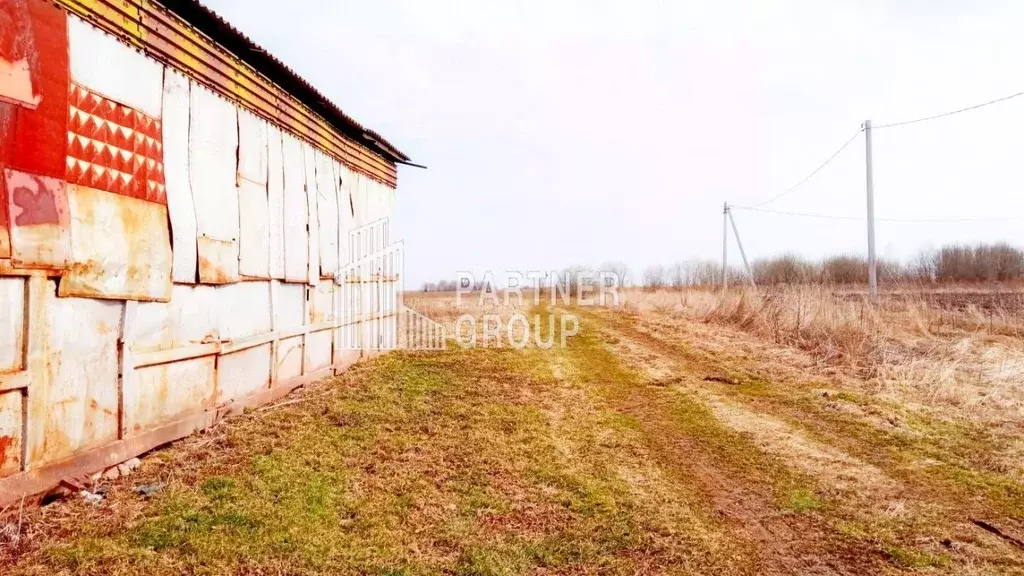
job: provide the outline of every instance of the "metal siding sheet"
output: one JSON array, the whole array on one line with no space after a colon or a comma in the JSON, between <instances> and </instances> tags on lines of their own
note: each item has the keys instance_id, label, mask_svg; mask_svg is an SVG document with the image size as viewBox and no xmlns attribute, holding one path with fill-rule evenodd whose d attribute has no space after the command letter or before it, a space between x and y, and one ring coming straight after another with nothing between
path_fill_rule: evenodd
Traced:
<instances>
[{"instance_id":1,"label":"metal siding sheet","mask_svg":"<svg viewBox=\"0 0 1024 576\"><path fill-rule=\"evenodd\" d=\"M238 110L238 128L239 138L238 161L238 176L258 184L266 184L268 173L268 126L267 122L244 110Z\"/></svg>"},{"instance_id":2,"label":"metal siding sheet","mask_svg":"<svg viewBox=\"0 0 1024 576\"><path fill-rule=\"evenodd\" d=\"M16 267L47 269L60 269L66 267L70 254L69 228L70 220L66 185L63 180L7 169L3 178L6 184L6 197L9 203L6 208L10 218L9 230L12 261Z\"/></svg>"},{"instance_id":3,"label":"metal siding sheet","mask_svg":"<svg viewBox=\"0 0 1024 576\"><path fill-rule=\"evenodd\" d=\"M301 376L303 372L303 336L283 339L279 343L276 366L277 378L278 381L284 381Z\"/></svg>"},{"instance_id":4,"label":"metal siding sheet","mask_svg":"<svg viewBox=\"0 0 1024 576\"><path fill-rule=\"evenodd\" d=\"M222 340L232 340L272 332L271 313L270 282L243 282L217 288L217 307L219 318L219 335Z\"/></svg>"},{"instance_id":5,"label":"metal siding sheet","mask_svg":"<svg viewBox=\"0 0 1024 576\"><path fill-rule=\"evenodd\" d=\"M307 324L314 325L335 320L335 293L336 285L333 280L322 280L312 291L310 302Z\"/></svg>"},{"instance_id":6,"label":"metal siding sheet","mask_svg":"<svg viewBox=\"0 0 1024 576\"><path fill-rule=\"evenodd\" d=\"M168 350L189 345L219 341L217 288L205 286L174 285L171 299L169 303L139 303L129 330L125 337L126 344L133 353Z\"/></svg>"},{"instance_id":7,"label":"metal siding sheet","mask_svg":"<svg viewBox=\"0 0 1024 576\"><path fill-rule=\"evenodd\" d=\"M339 177L341 182L339 196L339 268L352 262L351 257L350 233L356 228L355 221L355 203L354 199L355 173L339 164Z\"/></svg>"},{"instance_id":8,"label":"metal siding sheet","mask_svg":"<svg viewBox=\"0 0 1024 576\"><path fill-rule=\"evenodd\" d=\"M145 367L134 370L131 378L125 381L123 389L125 425L129 437L134 436L159 424L184 415L213 407L215 395L216 360L212 356L156 366Z\"/></svg>"},{"instance_id":9,"label":"metal siding sheet","mask_svg":"<svg viewBox=\"0 0 1024 576\"><path fill-rule=\"evenodd\" d=\"M319 241L320 267L323 276L333 277L339 268L338 261L338 191L337 178L332 159L318 150L315 155L316 162L317 198L317 211L319 223Z\"/></svg>"},{"instance_id":10,"label":"metal siding sheet","mask_svg":"<svg viewBox=\"0 0 1024 576\"><path fill-rule=\"evenodd\" d=\"M25 324L26 286L24 278L0 278L0 374L20 371L25 367L23 362L26 343Z\"/></svg>"},{"instance_id":11,"label":"metal siding sheet","mask_svg":"<svg viewBox=\"0 0 1024 576\"><path fill-rule=\"evenodd\" d=\"M238 270L240 275L255 278L270 278L270 208L266 184L255 183L245 179L241 179L238 186L240 227L239 258Z\"/></svg>"},{"instance_id":12,"label":"metal siding sheet","mask_svg":"<svg viewBox=\"0 0 1024 576\"><path fill-rule=\"evenodd\" d=\"M305 373L310 373L330 366L332 362L333 331L327 330L308 335L306 343L305 358Z\"/></svg>"},{"instance_id":13,"label":"metal siding sheet","mask_svg":"<svg viewBox=\"0 0 1024 576\"><path fill-rule=\"evenodd\" d=\"M268 184L269 260L269 269L271 278L278 279L285 279L285 210L284 187L284 165L282 145L282 134L278 128L271 126L269 130L268 163Z\"/></svg>"},{"instance_id":14,"label":"metal siding sheet","mask_svg":"<svg viewBox=\"0 0 1024 576\"><path fill-rule=\"evenodd\" d=\"M35 404L46 408L30 414L30 424L40 430L29 447L29 465L33 468L68 457L74 453L115 440L119 434L118 411L118 357L117 346L124 303L76 298L58 298L48 290L46 304L49 323L47 328L48 340L47 377L45 382L34 382L29 392Z\"/></svg>"},{"instance_id":15,"label":"metal siding sheet","mask_svg":"<svg viewBox=\"0 0 1024 576\"><path fill-rule=\"evenodd\" d=\"M193 82L190 101L190 179L196 213L198 234L199 278L202 283L222 284L238 281L239 198L236 186L237 151L238 147L237 114L233 105Z\"/></svg>"},{"instance_id":16,"label":"metal siding sheet","mask_svg":"<svg viewBox=\"0 0 1024 576\"><path fill-rule=\"evenodd\" d=\"M321 275L319 249L319 222L317 206L319 192L316 177L316 155L314 148L304 143L302 146L305 172L306 192L308 216L308 282L312 287L319 283Z\"/></svg>"},{"instance_id":17,"label":"metal siding sheet","mask_svg":"<svg viewBox=\"0 0 1024 576\"><path fill-rule=\"evenodd\" d=\"M168 69L165 75L162 120L166 193L172 234L173 252L172 278L174 282L195 284L197 274L196 244L197 224L189 172L190 82L178 72Z\"/></svg>"},{"instance_id":18,"label":"metal siding sheet","mask_svg":"<svg viewBox=\"0 0 1024 576\"><path fill-rule=\"evenodd\" d=\"M71 185L69 191L69 201L72 220L72 265L65 273L60 285L60 295L147 301L170 301L172 286L171 273L172 259L166 206L117 194Z\"/></svg>"},{"instance_id":19,"label":"metal siding sheet","mask_svg":"<svg viewBox=\"0 0 1024 576\"><path fill-rule=\"evenodd\" d=\"M22 463L22 440L23 397L21 390L0 393L0 478L20 471Z\"/></svg>"},{"instance_id":20,"label":"metal siding sheet","mask_svg":"<svg viewBox=\"0 0 1024 576\"><path fill-rule=\"evenodd\" d=\"M160 118L162 104L163 66L107 34L72 15L69 19L70 65L71 77L78 83L106 97L141 111L155 118Z\"/></svg>"},{"instance_id":21,"label":"metal siding sheet","mask_svg":"<svg viewBox=\"0 0 1024 576\"><path fill-rule=\"evenodd\" d=\"M284 243L285 279L290 282L308 282L309 236L307 229L308 209L305 187L305 169L301 142L286 134L283 141L284 177Z\"/></svg>"},{"instance_id":22,"label":"metal siding sheet","mask_svg":"<svg viewBox=\"0 0 1024 576\"><path fill-rule=\"evenodd\" d=\"M271 380L272 344L266 344L223 356L218 359L218 379L216 403L221 404L246 397L258 391L269 387Z\"/></svg>"},{"instance_id":23,"label":"metal siding sheet","mask_svg":"<svg viewBox=\"0 0 1024 576\"><path fill-rule=\"evenodd\" d=\"M289 330L299 328L305 325L304 310L307 286L298 284L281 284L278 289L278 298L274 312L275 317L274 324L276 330Z\"/></svg>"}]
</instances>

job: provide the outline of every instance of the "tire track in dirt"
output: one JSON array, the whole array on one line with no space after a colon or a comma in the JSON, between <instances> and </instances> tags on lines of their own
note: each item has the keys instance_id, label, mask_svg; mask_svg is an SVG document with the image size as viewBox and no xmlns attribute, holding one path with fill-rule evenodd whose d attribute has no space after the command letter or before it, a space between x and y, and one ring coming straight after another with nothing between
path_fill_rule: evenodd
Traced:
<instances>
[{"instance_id":1,"label":"tire track in dirt","mask_svg":"<svg viewBox=\"0 0 1024 576\"><path fill-rule=\"evenodd\" d=\"M877 573L893 568L875 548L836 532L822 522L810 516L786 512L776 505L770 480L741 473L732 475L736 468L708 447L699 434L680 433L678 405L685 397L669 387L648 385L674 373L671 365L660 355L648 350L634 356L626 355L630 368L642 371L646 377L640 384L614 383L605 387L604 396L622 412L631 416L641 423L649 449L664 466L673 470L687 482L697 487L713 510L734 533L738 542L753 547L757 556L757 574L810 574L835 575ZM612 340L622 342L621 336L617 335ZM714 420L713 413L702 416ZM612 356L624 356L607 351ZM699 410L708 408L698 404Z\"/></svg>"}]
</instances>

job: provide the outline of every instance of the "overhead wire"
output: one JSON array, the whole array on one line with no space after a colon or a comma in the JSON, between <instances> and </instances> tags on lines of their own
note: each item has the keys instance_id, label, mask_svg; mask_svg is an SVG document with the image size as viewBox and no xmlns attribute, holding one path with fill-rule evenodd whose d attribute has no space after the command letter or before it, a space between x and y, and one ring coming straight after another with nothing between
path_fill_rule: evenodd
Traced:
<instances>
[{"instance_id":1,"label":"overhead wire","mask_svg":"<svg viewBox=\"0 0 1024 576\"><path fill-rule=\"evenodd\" d=\"M783 192L766 200L747 207L748 208L754 208L762 206L778 200L794 191L808 181L829 164L852 143L863 130L862 126L829 157L821 164L802 179L792 186Z\"/></svg>"},{"instance_id":2,"label":"overhead wire","mask_svg":"<svg viewBox=\"0 0 1024 576\"><path fill-rule=\"evenodd\" d=\"M897 122L893 122L872 126L872 129L883 129L909 125L932 120L949 116L977 109L994 104L1000 103L1024 95L1024 91L1020 92L963 108L930 116Z\"/></svg>"},{"instance_id":3,"label":"overhead wire","mask_svg":"<svg viewBox=\"0 0 1024 576\"><path fill-rule=\"evenodd\" d=\"M970 222L1024 220L1024 216L995 216L993 217L963 217L941 218L875 218L875 221L884 222L911 223L937 223ZM734 206L730 205L730 209L735 209L789 216L839 220L866 221L865 217L834 215L774 210L754 207Z\"/></svg>"}]
</instances>

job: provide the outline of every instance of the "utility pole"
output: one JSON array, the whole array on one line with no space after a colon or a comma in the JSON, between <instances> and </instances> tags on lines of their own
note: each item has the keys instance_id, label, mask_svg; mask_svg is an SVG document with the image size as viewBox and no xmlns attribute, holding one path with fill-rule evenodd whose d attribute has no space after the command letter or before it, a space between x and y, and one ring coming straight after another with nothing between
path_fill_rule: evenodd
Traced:
<instances>
[{"instance_id":1,"label":"utility pole","mask_svg":"<svg viewBox=\"0 0 1024 576\"><path fill-rule=\"evenodd\" d=\"M748 279L752 287L756 290L756 284L743 247L734 218L733 218L731 210L727 209L728 220L731 224L734 234L745 269L746 270Z\"/></svg>"},{"instance_id":2,"label":"utility pole","mask_svg":"<svg viewBox=\"0 0 1024 576\"><path fill-rule=\"evenodd\" d=\"M728 204L724 202L723 209L723 224L722 263L722 285L723 297L727 291L728 283L727 241L727 233L729 210Z\"/></svg>"},{"instance_id":3,"label":"utility pole","mask_svg":"<svg viewBox=\"0 0 1024 576\"><path fill-rule=\"evenodd\" d=\"M866 184L867 206L868 252L868 272L869 294L872 299L877 296L877 276L875 246L874 213L873 169L872 160L872 141L871 120L865 120L864 125L866 148Z\"/></svg>"}]
</instances>

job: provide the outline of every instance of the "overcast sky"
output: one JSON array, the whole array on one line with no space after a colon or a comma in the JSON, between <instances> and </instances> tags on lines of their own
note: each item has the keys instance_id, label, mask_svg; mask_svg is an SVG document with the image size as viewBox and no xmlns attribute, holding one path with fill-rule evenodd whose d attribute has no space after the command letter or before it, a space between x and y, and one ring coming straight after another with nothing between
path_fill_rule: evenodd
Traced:
<instances>
[{"instance_id":1,"label":"overcast sky","mask_svg":"<svg viewBox=\"0 0 1024 576\"><path fill-rule=\"evenodd\" d=\"M396 225L406 243L407 288L463 270L546 269L621 259L638 272L648 265L692 258L721 258L721 204L753 205L786 190L821 163L869 118L877 125L957 109L1024 90L1024 4L1013 0L965 2L948 0L862 1L630 1L332 0L204 0L212 8L311 82L354 118L377 131L429 170L400 167ZM876 212L878 218L1004 218L1024 215L1024 101L1023 97L944 119L874 132ZM747 251L753 257L792 252L814 257L837 252L866 252L864 221L824 220L738 211L734 214ZM806 185L763 208L864 218L864 142L862 136ZM879 254L901 258L946 242L1004 240L1024 245L1024 219L977 222L877 224Z\"/></svg>"}]
</instances>

